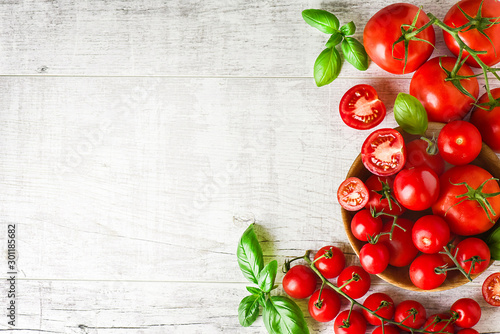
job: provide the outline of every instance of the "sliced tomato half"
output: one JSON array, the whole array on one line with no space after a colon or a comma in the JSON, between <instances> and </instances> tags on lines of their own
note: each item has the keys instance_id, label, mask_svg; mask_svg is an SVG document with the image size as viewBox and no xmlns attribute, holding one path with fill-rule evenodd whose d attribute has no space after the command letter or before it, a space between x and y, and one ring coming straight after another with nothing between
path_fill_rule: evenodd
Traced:
<instances>
[{"instance_id":1,"label":"sliced tomato half","mask_svg":"<svg viewBox=\"0 0 500 334\"><path fill-rule=\"evenodd\" d=\"M483 284L482 289L482 293L485 301L491 305L496 306L500 306L500 272L496 272L487 277Z\"/></svg>"},{"instance_id":2,"label":"sliced tomato half","mask_svg":"<svg viewBox=\"0 0 500 334\"><path fill-rule=\"evenodd\" d=\"M341 206L345 209L349 211L356 211L361 209L365 206L368 201L369 197L369 193L367 188L365 184L359 178L355 177L350 177L341 183L338 189L337 194L338 201Z\"/></svg>"},{"instance_id":3,"label":"sliced tomato half","mask_svg":"<svg viewBox=\"0 0 500 334\"><path fill-rule=\"evenodd\" d=\"M362 130L370 129L380 124L385 117L386 113L386 109L384 103L380 100L376 91L372 86L365 84L361 84L353 87L344 94L340 102L339 109L340 115L344 123L350 127Z\"/></svg>"},{"instance_id":4,"label":"sliced tomato half","mask_svg":"<svg viewBox=\"0 0 500 334\"><path fill-rule=\"evenodd\" d=\"M373 174L381 176L386 176L395 174L403 168L406 162L406 148L403 137L397 130L389 128L384 128L372 132L363 143L361 153L363 165Z\"/></svg>"}]
</instances>

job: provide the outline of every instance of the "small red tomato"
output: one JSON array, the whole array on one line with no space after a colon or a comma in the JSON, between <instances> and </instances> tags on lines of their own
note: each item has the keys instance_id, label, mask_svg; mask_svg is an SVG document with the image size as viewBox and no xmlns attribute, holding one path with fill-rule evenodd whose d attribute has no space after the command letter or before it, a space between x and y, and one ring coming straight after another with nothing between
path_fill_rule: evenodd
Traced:
<instances>
[{"instance_id":1,"label":"small red tomato","mask_svg":"<svg viewBox=\"0 0 500 334\"><path fill-rule=\"evenodd\" d=\"M362 146L361 155L364 166L373 174L381 176L386 176L394 174L401 170L404 166L406 162L406 149L403 137L396 129L385 128L374 131L367 137Z\"/></svg>"},{"instance_id":2,"label":"small red tomato","mask_svg":"<svg viewBox=\"0 0 500 334\"><path fill-rule=\"evenodd\" d=\"M410 210L417 211L428 209L435 203L439 195L439 177L433 170L425 166L402 170L402 171L398 173L394 181L394 194L399 203Z\"/></svg>"},{"instance_id":3,"label":"small red tomato","mask_svg":"<svg viewBox=\"0 0 500 334\"><path fill-rule=\"evenodd\" d=\"M362 305L373 311L378 315L386 319L391 319L394 315L395 309L395 305L391 297L386 294L382 293L374 293L367 297ZM374 315L363 309L363 314L366 320L372 325L382 325L382 321Z\"/></svg>"},{"instance_id":4,"label":"small red tomato","mask_svg":"<svg viewBox=\"0 0 500 334\"><path fill-rule=\"evenodd\" d=\"M329 279L337 277L345 267L345 257L342 251L338 248L334 246L325 246L320 249L316 254L314 258L314 262L315 266L321 273L325 278ZM319 256L323 256L322 258L318 260Z\"/></svg>"},{"instance_id":5,"label":"small red tomato","mask_svg":"<svg viewBox=\"0 0 500 334\"><path fill-rule=\"evenodd\" d=\"M427 331L432 332L446 333L453 334L454 332L453 321L450 320L450 316L447 314L434 314L427 319L424 325L424 327Z\"/></svg>"},{"instance_id":6,"label":"small red tomato","mask_svg":"<svg viewBox=\"0 0 500 334\"><path fill-rule=\"evenodd\" d=\"M487 277L482 286L482 293L484 300L488 303L493 306L500 306L500 272L496 272L498 273L494 273Z\"/></svg>"},{"instance_id":7,"label":"small red tomato","mask_svg":"<svg viewBox=\"0 0 500 334\"><path fill-rule=\"evenodd\" d=\"M368 241L368 237L372 238L380 232L382 228L383 223L381 217L373 217L369 209L363 209L355 214L351 221L351 231L355 237L359 240L364 241Z\"/></svg>"},{"instance_id":8,"label":"small red tomato","mask_svg":"<svg viewBox=\"0 0 500 334\"><path fill-rule=\"evenodd\" d=\"M412 230L412 240L415 245L421 252L429 254L437 253L443 249L447 244L450 239L450 230L448 225L444 219L439 216L433 215L427 215L418 219L415 223Z\"/></svg>"},{"instance_id":9,"label":"small red tomato","mask_svg":"<svg viewBox=\"0 0 500 334\"><path fill-rule=\"evenodd\" d=\"M360 298L366 294L369 289L371 284L371 280L370 276L362 267L358 266L350 266L345 268L337 278L337 286L345 293L354 299ZM351 281L348 283L346 282Z\"/></svg>"},{"instance_id":10,"label":"small red tomato","mask_svg":"<svg viewBox=\"0 0 500 334\"><path fill-rule=\"evenodd\" d=\"M383 243L379 243L375 244L367 243L361 248L359 256L361 265L368 273L373 274L378 274L383 272L387 267L389 263L389 257L390 257L388 249Z\"/></svg>"},{"instance_id":11,"label":"small red tomato","mask_svg":"<svg viewBox=\"0 0 500 334\"><path fill-rule=\"evenodd\" d=\"M418 250L412 242L412 228L414 224L411 220L403 218L397 218L397 225L401 226L404 230L396 226L393 231L392 241L387 234L380 237L379 242L385 244L389 251L390 256L389 260L389 264L396 267L403 267L410 264L418 254ZM390 221L385 223L381 232L390 232L394 221Z\"/></svg>"},{"instance_id":12,"label":"small red tomato","mask_svg":"<svg viewBox=\"0 0 500 334\"><path fill-rule=\"evenodd\" d=\"M407 161L405 167L408 169L413 167L426 166L430 168L435 171L437 175L441 175L445 169L445 163L438 151L437 144L428 139L416 139L406 144L407 154Z\"/></svg>"},{"instance_id":13,"label":"small red tomato","mask_svg":"<svg viewBox=\"0 0 500 334\"><path fill-rule=\"evenodd\" d=\"M372 86L365 84L360 84L349 89L342 97L339 107L340 115L344 123L350 127L362 130L370 129L381 123L386 114L386 109L384 103L379 98L376 91Z\"/></svg>"},{"instance_id":14,"label":"small red tomato","mask_svg":"<svg viewBox=\"0 0 500 334\"><path fill-rule=\"evenodd\" d=\"M481 134L477 128L472 124L466 121L456 120L445 125L440 132L437 141L439 151L444 160L449 163L455 165L464 165L473 161L480 153L482 146L482 139Z\"/></svg>"},{"instance_id":15,"label":"small red tomato","mask_svg":"<svg viewBox=\"0 0 500 334\"><path fill-rule=\"evenodd\" d=\"M478 238L473 237L469 237L460 242L457 246L456 258L461 267L468 273L473 274L477 274L482 272L488 268L491 258L490 250L487 244L482 240Z\"/></svg>"},{"instance_id":16,"label":"small red tomato","mask_svg":"<svg viewBox=\"0 0 500 334\"><path fill-rule=\"evenodd\" d=\"M306 298L312 295L315 290L316 286L316 274L308 267L304 265L295 265L286 273L283 279L282 283L284 291L291 297L297 299L301 299Z\"/></svg>"},{"instance_id":17,"label":"small red tomato","mask_svg":"<svg viewBox=\"0 0 500 334\"><path fill-rule=\"evenodd\" d=\"M426 311L424 307L419 302L411 300L407 300L402 302L396 306L394 320L397 322L402 322L402 324L411 328L416 329L420 328L424 324L426 320ZM402 329L409 332L409 330L403 327L399 326Z\"/></svg>"},{"instance_id":18,"label":"small red tomato","mask_svg":"<svg viewBox=\"0 0 500 334\"><path fill-rule=\"evenodd\" d=\"M367 325L366 321L362 315L362 314L354 310L350 312L349 310L345 310L338 315L334 322L334 334L365 334Z\"/></svg>"},{"instance_id":19,"label":"small red tomato","mask_svg":"<svg viewBox=\"0 0 500 334\"><path fill-rule=\"evenodd\" d=\"M375 330L371 333L374 334L399 334L400 332L400 330L396 327L392 325L383 325L385 326L380 326L374 329Z\"/></svg>"},{"instance_id":20,"label":"small red tomato","mask_svg":"<svg viewBox=\"0 0 500 334\"><path fill-rule=\"evenodd\" d=\"M365 206L365 208L369 209L374 208L378 212L383 211L386 213L399 216L403 213L406 209L398 203L394 196L392 187L393 183L393 178L374 175L372 175L364 182L369 191L369 200Z\"/></svg>"},{"instance_id":21,"label":"small red tomato","mask_svg":"<svg viewBox=\"0 0 500 334\"><path fill-rule=\"evenodd\" d=\"M456 318L455 324L460 327L465 328L470 328L477 324L481 317L481 308L479 304L473 299L469 298L461 298L454 303L451 307L452 316Z\"/></svg>"},{"instance_id":22,"label":"small red tomato","mask_svg":"<svg viewBox=\"0 0 500 334\"><path fill-rule=\"evenodd\" d=\"M444 267L446 263L439 254L422 254L415 259L410 266L409 272L410 274L410 279L415 286L423 290L431 290L436 288L440 286L445 280L447 276L447 271L440 272L436 272L436 269Z\"/></svg>"},{"instance_id":23,"label":"small red tomato","mask_svg":"<svg viewBox=\"0 0 500 334\"><path fill-rule=\"evenodd\" d=\"M484 105L485 103L489 103L489 98L487 93L483 94L476 104L480 106L474 108L471 114L470 122L475 125L480 132L483 140L491 149L497 153L500 153L500 106L492 106ZM500 88L491 89L491 93L494 99L500 98Z\"/></svg>"},{"instance_id":24,"label":"small red tomato","mask_svg":"<svg viewBox=\"0 0 500 334\"><path fill-rule=\"evenodd\" d=\"M359 178L355 177L350 177L342 182L338 189L337 194L337 198L340 205L345 209L349 211L356 211L362 209L366 204L368 202L369 196L368 190L364 184Z\"/></svg>"},{"instance_id":25,"label":"small red tomato","mask_svg":"<svg viewBox=\"0 0 500 334\"><path fill-rule=\"evenodd\" d=\"M341 306L341 302L339 297L336 292L329 288L325 287L326 288L316 290L310 298L308 304L308 310L310 314L316 321L323 322L328 322L334 319L337 315L339 311Z\"/></svg>"},{"instance_id":26,"label":"small red tomato","mask_svg":"<svg viewBox=\"0 0 500 334\"><path fill-rule=\"evenodd\" d=\"M480 334L477 330L470 328L464 328L466 329L462 329L455 333L458 334Z\"/></svg>"}]
</instances>

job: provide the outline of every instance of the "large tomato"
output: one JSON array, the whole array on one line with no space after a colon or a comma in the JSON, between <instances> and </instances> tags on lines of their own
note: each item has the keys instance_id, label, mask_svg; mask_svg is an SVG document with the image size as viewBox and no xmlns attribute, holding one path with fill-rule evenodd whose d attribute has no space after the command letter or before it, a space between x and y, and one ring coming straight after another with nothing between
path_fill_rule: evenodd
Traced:
<instances>
[{"instance_id":1,"label":"large tomato","mask_svg":"<svg viewBox=\"0 0 500 334\"><path fill-rule=\"evenodd\" d=\"M456 57L446 57L445 56L431 59L419 68L412 78L410 84L410 94L416 97L423 105L427 112L429 121L443 122L447 123L453 120L463 119L472 107L473 99L459 91L451 81L445 81L449 75L441 68L439 63L441 58L441 65L450 72L453 68L456 61ZM479 86L476 77L459 80L463 87L473 96L477 99L479 92ZM473 71L465 63L456 74L460 76L467 76L474 75Z\"/></svg>"},{"instance_id":2,"label":"large tomato","mask_svg":"<svg viewBox=\"0 0 500 334\"><path fill-rule=\"evenodd\" d=\"M478 54L478 57L488 66L492 66L500 61L500 25L496 24L490 26L491 23L484 21L472 29L464 28L458 35L465 44L474 50L486 51L486 54ZM468 23L469 19L462 13L462 10L471 17L475 17L482 2L481 15L484 18L494 18L500 16L500 2L493 0L484 0L483 2L476 0L462 0L453 6L446 15L443 22L450 27L460 27ZM448 33L443 31L444 40L449 50L456 56L458 56L460 48L456 40ZM467 62L470 66L479 67L478 62L472 57L468 57ZM463 51L463 57L466 57L470 53ZM481 33L480 29L484 29L483 31L488 37Z\"/></svg>"},{"instance_id":3,"label":"large tomato","mask_svg":"<svg viewBox=\"0 0 500 334\"><path fill-rule=\"evenodd\" d=\"M405 47L404 42L397 43L393 48L393 44L402 36L401 25L411 25L418 12L419 8L415 5L404 3L397 3L388 6L376 13L366 24L363 35L363 41L366 51L371 59L379 66L383 69L391 73L397 74L410 73L414 71L424 63L429 58L433 51L433 46L435 43L435 34L432 26L427 28L415 37L428 41L433 45L425 42L413 40L409 41L406 68L405 67ZM421 10L416 23L416 27L419 28L429 22L429 17Z\"/></svg>"},{"instance_id":4,"label":"large tomato","mask_svg":"<svg viewBox=\"0 0 500 334\"><path fill-rule=\"evenodd\" d=\"M480 167L473 165L455 166L445 172L440 178L440 196L432 207L433 213L442 217L448 222L451 231L456 234L466 236L478 234L486 231L493 227L494 223L500 216L500 195L486 198L483 200L488 202L495 213L489 211L490 218L480 204L482 194L500 193L500 186L496 180L488 180L493 177L489 172ZM469 189L463 184L458 184L466 182L471 189ZM482 188L476 191L485 181L487 181ZM459 197L469 192L470 196ZM476 198L470 200L469 197Z\"/></svg>"},{"instance_id":5,"label":"large tomato","mask_svg":"<svg viewBox=\"0 0 500 334\"><path fill-rule=\"evenodd\" d=\"M500 106L493 106L491 110L486 110L481 108L490 108L484 104L483 106L474 108L471 114L470 122L476 126L480 132L483 140L489 147L497 153L500 153ZM486 93L480 97L477 104L480 105L489 102L488 94ZM492 96L496 99L500 98L500 88L491 89Z\"/></svg>"}]
</instances>

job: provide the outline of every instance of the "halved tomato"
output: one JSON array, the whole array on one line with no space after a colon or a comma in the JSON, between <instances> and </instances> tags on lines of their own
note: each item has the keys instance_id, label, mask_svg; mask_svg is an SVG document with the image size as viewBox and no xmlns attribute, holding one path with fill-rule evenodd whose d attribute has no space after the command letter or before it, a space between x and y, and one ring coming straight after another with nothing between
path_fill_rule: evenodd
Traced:
<instances>
[{"instance_id":1,"label":"halved tomato","mask_svg":"<svg viewBox=\"0 0 500 334\"><path fill-rule=\"evenodd\" d=\"M389 128L384 128L372 132L363 143L361 153L363 165L371 172L376 175L383 176L393 175L401 170L404 166L406 162L406 149L403 137L397 130Z\"/></svg>"},{"instance_id":2,"label":"halved tomato","mask_svg":"<svg viewBox=\"0 0 500 334\"><path fill-rule=\"evenodd\" d=\"M340 115L344 123L350 127L361 130L371 129L381 123L386 114L386 109L384 103L379 99L376 91L372 86L365 84L361 84L353 87L344 94L340 102L339 109Z\"/></svg>"},{"instance_id":3,"label":"halved tomato","mask_svg":"<svg viewBox=\"0 0 500 334\"><path fill-rule=\"evenodd\" d=\"M500 306L500 272L496 272L487 277L482 286L482 293L485 301L491 305L496 306Z\"/></svg>"},{"instance_id":4,"label":"halved tomato","mask_svg":"<svg viewBox=\"0 0 500 334\"><path fill-rule=\"evenodd\" d=\"M365 206L368 201L369 197L369 193L367 188L363 182L359 178L355 177L350 177L341 183L338 189L337 194L338 201L341 206L345 209L349 211L356 211L361 209Z\"/></svg>"}]
</instances>

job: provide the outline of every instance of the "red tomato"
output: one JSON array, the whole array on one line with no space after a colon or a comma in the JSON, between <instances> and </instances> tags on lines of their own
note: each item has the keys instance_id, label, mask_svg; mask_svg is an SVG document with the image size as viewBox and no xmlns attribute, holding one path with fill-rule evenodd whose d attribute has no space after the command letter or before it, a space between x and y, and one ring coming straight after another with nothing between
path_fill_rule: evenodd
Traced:
<instances>
[{"instance_id":1,"label":"red tomato","mask_svg":"<svg viewBox=\"0 0 500 334\"><path fill-rule=\"evenodd\" d=\"M427 166L436 172L437 175L441 175L445 169L445 163L443 159L439 153L437 149L437 144L421 139L416 139L406 144L407 154L407 160L405 168L417 167L422 166Z\"/></svg>"},{"instance_id":2,"label":"red tomato","mask_svg":"<svg viewBox=\"0 0 500 334\"><path fill-rule=\"evenodd\" d=\"M476 200L467 200L463 201L465 197L457 197L468 192L466 185L455 185L462 182L467 182L470 187L477 189L484 182L493 176L482 168L473 165L455 166L447 171L440 177L440 187L441 191L438 199L432 207L433 213L442 217L446 220L452 232L461 235L466 236L478 234L486 231L495 225L489 219L487 214ZM496 214L490 213L491 219L495 222L500 216L500 196L486 198ZM489 180L482 189L483 193L493 193L500 192L500 187L496 180ZM477 193L473 197L477 198L481 194Z\"/></svg>"},{"instance_id":3,"label":"red tomato","mask_svg":"<svg viewBox=\"0 0 500 334\"><path fill-rule=\"evenodd\" d=\"M456 258L461 267L468 273L473 274L477 274L482 272L488 268L491 257L490 252L488 245L482 240L478 238L471 237L463 240L457 246Z\"/></svg>"},{"instance_id":4,"label":"red tomato","mask_svg":"<svg viewBox=\"0 0 500 334\"><path fill-rule=\"evenodd\" d=\"M453 322L451 321L450 320L450 316L447 314L434 314L427 319L424 325L424 327L427 331L431 332L448 333L453 334L454 332Z\"/></svg>"},{"instance_id":5,"label":"red tomato","mask_svg":"<svg viewBox=\"0 0 500 334\"><path fill-rule=\"evenodd\" d=\"M486 51L486 54L478 54L478 57L488 66L492 66L500 61L500 25L493 25L488 28L484 29L484 33L489 37L484 36L481 32L476 29L463 28L459 35L460 39L468 46L474 50ZM450 27L459 27L469 22L469 21L460 9L472 17L476 17L481 1L473 0L462 0L454 5L448 12L445 17L443 22ZM484 0L481 10L482 18L492 18L500 16L500 2L493 0ZM456 56L458 56L460 48L456 40L448 33L443 30L443 36L448 49ZM469 57L466 62L469 66L480 67L477 62L473 57ZM464 50L462 57L466 57L470 54Z\"/></svg>"},{"instance_id":6,"label":"red tomato","mask_svg":"<svg viewBox=\"0 0 500 334\"><path fill-rule=\"evenodd\" d=\"M353 87L344 94L340 102L339 108L340 116L345 124L353 128L363 130L370 129L380 124L385 117L386 113L386 109L384 103L379 99L376 91L372 86L365 84L361 84Z\"/></svg>"},{"instance_id":7,"label":"red tomato","mask_svg":"<svg viewBox=\"0 0 500 334\"><path fill-rule=\"evenodd\" d=\"M435 34L432 27L427 28L415 37L431 42L432 45L426 42L411 40L408 44L408 55L405 69L405 46L403 42L396 44L393 51L393 45L402 35L401 29L402 25L411 25L419 10L417 6L405 3L397 3L388 6L376 13L366 24L363 34L363 43L367 53L372 60L381 68L391 73L397 74L410 73L414 71L424 63L429 58L433 51L433 46L435 43ZM430 21L425 13L422 10L419 14L416 24L417 28L421 27Z\"/></svg>"},{"instance_id":8,"label":"red tomato","mask_svg":"<svg viewBox=\"0 0 500 334\"><path fill-rule=\"evenodd\" d=\"M392 184L393 186L393 178L389 177L384 177L375 175L371 175L365 182L365 184L369 191L369 200L365 206L367 209L374 208L378 212L384 211L386 213L399 216L405 211L405 208L399 204L393 195Z\"/></svg>"},{"instance_id":9,"label":"red tomato","mask_svg":"<svg viewBox=\"0 0 500 334\"><path fill-rule=\"evenodd\" d=\"M295 265L286 273L283 279L282 283L284 291L291 297L297 299L301 299L306 298L312 295L315 290L316 286L316 274L308 267L304 265Z\"/></svg>"},{"instance_id":10,"label":"red tomato","mask_svg":"<svg viewBox=\"0 0 500 334\"><path fill-rule=\"evenodd\" d=\"M481 315L481 308L479 304L473 299L469 298L461 298L452 305L450 309L454 318L456 319L455 324L460 327L465 328L471 328L480 321Z\"/></svg>"},{"instance_id":11,"label":"red tomato","mask_svg":"<svg viewBox=\"0 0 500 334\"><path fill-rule=\"evenodd\" d=\"M406 150L404 141L402 136L396 129L385 128L374 131L367 137L362 146L361 155L364 166L373 174L381 176L386 176L394 174L401 170L404 166L406 161Z\"/></svg>"},{"instance_id":12,"label":"red tomato","mask_svg":"<svg viewBox=\"0 0 500 334\"><path fill-rule=\"evenodd\" d=\"M338 315L334 322L334 334L365 334L367 326L366 321L363 316L359 312L354 310L350 313L349 310L345 310ZM351 317L347 320L349 316L349 312Z\"/></svg>"},{"instance_id":13,"label":"red tomato","mask_svg":"<svg viewBox=\"0 0 500 334\"><path fill-rule=\"evenodd\" d=\"M462 329L455 333L458 334L480 334L479 332L474 329L470 328L465 328L467 329Z\"/></svg>"},{"instance_id":14,"label":"red tomato","mask_svg":"<svg viewBox=\"0 0 500 334\"><path fill-rule=\"evenodd\" d=\"M402 324L411 328L416 329L420 328L424 324L426 320L426 310L419 302L411 300L406 300L397 305L395 312L394 320L397 322L402 322ZM398 326L402 329L409 332L409 330L400 326Z\"/></svg>"},{"instance_id":15,"label":"red tomato","mask_svg":"<svg viewBox=\"0 0 500 334\"><path fill-rule=\"evenodd\" d=\"M482 286L482 293L484 300L488 303L493 306L500 306L500 272L496 272L498 273L494 273L487 277Z\"/></svg>"},{"instance_id":16,"label":"red tomato","mask_svg":"<svg viewBox=\"0 0 500 334\"><path fill-rule=\"evenodd\" d=\"M439 65L439 58L441 60L443 67L450 72L453 68L457 58L452 57L437 57L430 60L420 67L413 76L410 83L410 94L416 97L423 105L427 112L429 121L443 122L447 123L453 120L462 119L469 111L472 107L475 101L458 90L451 81L445 81L447 75ZM476 77L460 80L460 82L469 93L477 99L479 92L479 86ZM458 72L458 76L467 76L475 74L465 63Z\"/></svg>"},{"instance_id":17,"label":"red tomato","mask_svg":"<svg viewBox=\"0 0 500 334\"><path fill-rule=\"evenodd\" d=\"M323 322L328 322L334 319L339 312L341 306L341 302L339 297L336 292L329 288L325 287L323 290L319 289L315 291L309 300L308 305L308 310L310 314L316 321Z\"/></svg>"},{"instance_id":18,"label":"red tomato","mask_svg":"<svg viewBox=\"0 0 500 334\"><path fill-rule=\"evenodd\" d=\"M470 122L476 126L481 133L483 141L493 150L497 153L500 153L500 106L494 106L490 111L488 106L481 106L489 109L486 110L476 107L471 114ZM483 103L487 103L489 100L487 93L481 96L477 103L479 105ZM500 88L491 89L492 94L495 99L500 98Z\"/></svg>"},{"instance_id":19,"label":"red tomato","mask_svg":"<svg viewBox=\"0 0 500 334\"><path fill-rule=\"evenodd\" d=\"M392 266L401 267L409 265L418 254L418 250L412 242L412 228L414 224L412 221L404 218L398 218L397 224L405 229L405 231L397 227L394 228L392 239L391 241L388 235L384 235L380 237L379 242L385 244L389 251L390 259L389 257L389 262ZM390 232L393 222L391 221L384 224L382 232Z\"/></svg>"},{"instance_id":20,"label":"red tomato","mask_svg":"<svg viewBox=\"0 0 500 334\"><path fill-rule=\"evenodd\" d=\"M382 293L374 293L367 297L362 305L373 311L378 315L386 319L391 319L394 315L395 309L395 305L391 297L386 294ZM374 315L363 309L363 314L366 320L372 325L382 325L382 321Z\"/></svg>"},{"instance_id":21,"label":"red tomato","mask_svg":"<svg viewBox=\"0 0 500 334\"><path fill-rule=\"evenodd\" d=\"M460 120L456 120L445 125L440 132L438 138L438 145L439 151L444 160L453 165L464 165L473 161L480 153L482 146L482 141L481 134L477 128L472 124L468 122Z\"/></svg>"},{"instance_id":22,"label":"red tomato","mask_svg":"<svg viewBox=\"0 0 500 334\"><path fill-rule=\"evenodd\" d=\"M383 326L376 327L372 333L373 334L399 334L400 332L400 330L396 327L392 325L385 325L382 327Z\"/></svg>"},{"instance_id":23,"label":"red tomato","mask_svg":"<svg viewBox=\"0 0 500 334\"><path fill-rule=\"evenodd\" d=\"M363 209L355 214L351 221L351 231L355 237L359 240L364 241L368 241L368 237L372 238L380 232L382 228L383 223L381 217L373 217L369 209Z\"/></svg>"},{"instance_id":24,"label":"red tomato","mask_svg":"<svg viewBox=\"0 0 500 334\"><path fill-rule=\"evenodd\" d=\"M412 229L412 239L417 249L424 253L431 254L436 253L443 250L443 247L445 247L450 239L450 230L445 220L439 216L433 215L427 215L418 219L415 223Z\"/></svg>"},{"instance_id":25,"label":"red tomato","mask_svg":"<svg viewBox=\"0 0 500 334\"><path fill-rule=\"evenodd\" d=\"M338 248L334 246L325 246L320 249L316 254L314 258L314 265L321 273L325 278L329 279L337 277L345 267L345 257L342 251ZM321 255L325 256L318 260Z\"/></svg>"},{"instance_id":26,"label":"red tomato","mask_svg":"<svg viewBox=\"0 0 500 334\"><path fill-rule=\"evenodd\" d=\"M426 166L421 166L403 170L398 173L394 181L394 194L399 203L408 209L418 211L428 209L435 202L439 195L439 177L433 170Z\"/></svg>"},{"instance_id":27,"label":"red tomato","mask_svg":"<svg viewBox=\"0 0 500 334\"><path fill-rule=\"evenodd\" d=\"M349 211L356 211L361 209L365 206L368 201L369 197L368 190L364 184L359 178L355 177L350 177L341 183L338 189L337 194L337 198L340 205L345 209Z\"/></svg>"},{"instance_id":28,"label":"red tomato","mask_svg":"<svg viewBox=\"0 0 500 334\"><path fill-rule=\"evenodd\" d=\"M371 284L371 280L370 276L362 267L358 266L350 266L345 268L337 278L337 286L342 288L341 290L352 298L356 299L361 297L366 294L369 289ZM352 280L351 282L342 287L348 280Z\"/></svg>"},{"instance_id":29,"label":"red tomato","mask_svg":"<svg viewBox=\"0 0 500 334\"><path fill-rule=\"evenodd\" d=\"M415 286L423 290L431 290L436 288L440 286L445 280L447 276L447 272L438 273L434 270L437 268L444 267L446 263L439 254L422 254L415 259L410 266L409 272L410 274L410 279Z\"/></svg>"},{"instance_id":30,"label":"red tomato","mask_svg":"<svg viewBox=\"0 0 500 334\"><path fill-rule=\"evenodd\" d=\"M389 257L390 257L388 249L383 243L379 243L375 244L367 243L361 248L359 256L361 265L368 273L373 274L378 274L384 271L387 267L389 263Z\"/></svg>"}]
</instances>

